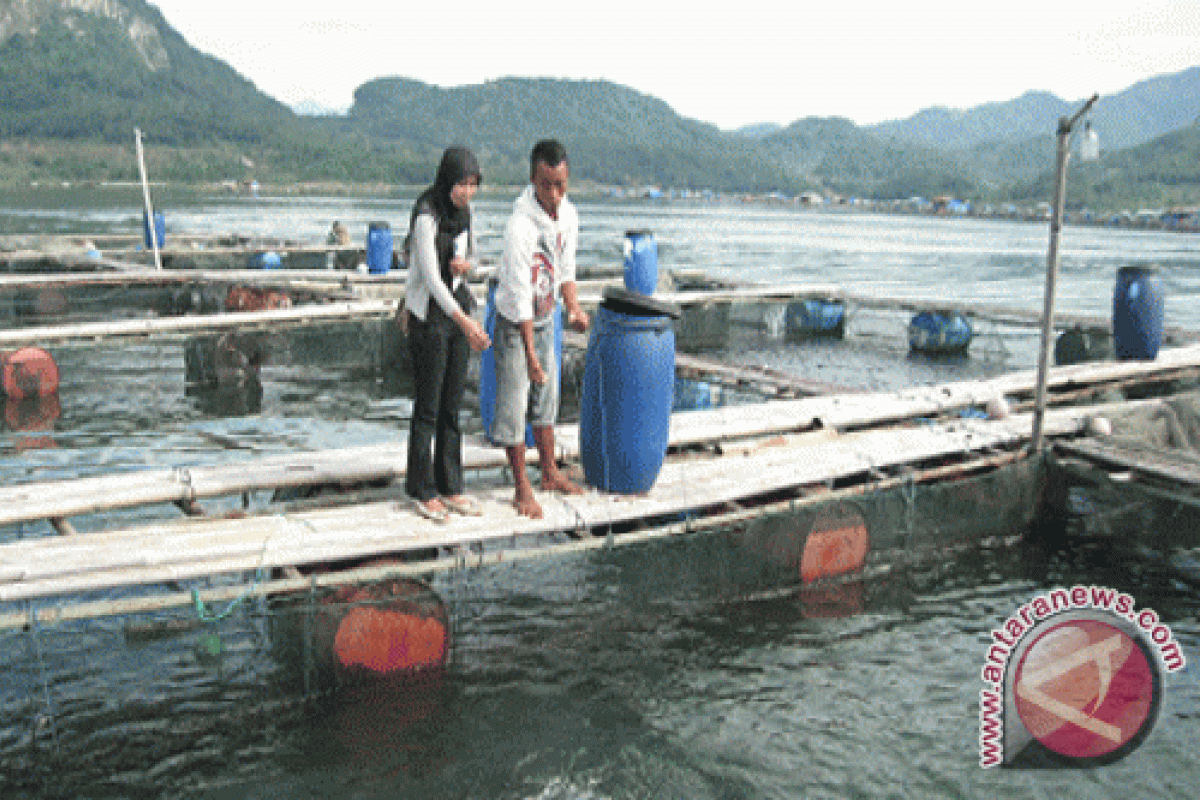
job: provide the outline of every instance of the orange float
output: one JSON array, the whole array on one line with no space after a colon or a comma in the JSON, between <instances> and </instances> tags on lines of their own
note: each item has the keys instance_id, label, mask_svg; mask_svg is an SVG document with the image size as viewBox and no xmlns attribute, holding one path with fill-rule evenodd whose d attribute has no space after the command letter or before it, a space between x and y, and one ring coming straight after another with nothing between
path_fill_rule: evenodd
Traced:
<instances>
[{"instance_id":1,"label":"orange float","mask_svg":"<svg viewBox=\"0 0 1200 800\"><path fill-rule=\"evenodd\" d=\"M870 547L869 533L861 512L847 505L839 505L818 512L805 542L801 560L801 578L806 583L822 579L861 571Z\"/></svg>"},{"instance_id":2,"label":"orange float","mask_svg":"<svg viewBox=\"0 0 1200 800\"><path fill-rule=\"evenodd\" d=\"M46 397L56 393L59 386L59 370L51 355L43 349L35 347L23 347L11 352L0 352L0 391L10 400L19 401L34 397Z\"/></svg>"},{"instance_id":3,"label":"orange float","mask_svg":"<svg viewBox=\"0 0 1200 800\"><path fill-rule=\"evenodd\" d=\"M314 665L342 685L421 681L440 678L448 661L451 639L449 618L442 600L424 582L406 578L393 578L368 584L339 587L306 609L300 595L292 595L291 608L281 619L287 625L278 632L291 642L285 646L294 651L298 634L307 639Z\"/></svg>"}]
</instances>

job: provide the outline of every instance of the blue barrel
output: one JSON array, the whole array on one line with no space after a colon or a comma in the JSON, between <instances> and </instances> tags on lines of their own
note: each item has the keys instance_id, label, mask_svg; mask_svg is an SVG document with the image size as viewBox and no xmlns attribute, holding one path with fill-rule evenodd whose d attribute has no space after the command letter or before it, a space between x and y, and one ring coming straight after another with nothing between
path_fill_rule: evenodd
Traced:
<instances>
[{"instance_id":1,"label":"blue barrel","mask_svg":"<svg viewBox=\"0 0 1200 800\"><path fill-rule=\"evenodd\" d=\"M710 383L687 378L674 378L672 411L687 411L707 409L713 407L713 389Z\"/></svg>"},{"instance_id":2,"label":"blue barrel","mask_svg":"<svg viewBox=\"0 0 1200 800\"><path fill-rule=\"evenodd\" d=\"M369 272L373 274L384 274L390 270L393 256L393 239L389 224L385 222L371 222L368 227L367 248L367 261Z\"/></svg>"},{"instance_id":3,"label":"blue barrel","mask_svg":"<svg viewBox=\"0 0 1200 800\"><path fill-rule=\"evenodd\" d=\"M788 305L785 318L785 328L788 335L795 336L833 336L840 337L844 335L845 319L845 305L840 301L808 299Z\"/></svg>"},{"instance_id":4,"label":"blue barrel","mask_svg":"<svg viewBox=\"0 0 1200 800\"><path fill-rule=\"evenodd\" d=\"M973 332L970 323L963 314L956 312L920 312L913 317L908 328L909 343L912 350L921 352L939 354L958 353L968 348Z\"/></svg>"},{"instance_id":5,"label":"blue barrel","mask_svg":"<svg viewBox=\"0 0 1200 800\"><path fill-rule=\"evenodd\" d=\"M674 381L675 337L671 319L679 316L678 308L618 289L608 288L604 293L605 298L595 316L587 352L580 402L580 445L581 459L587 483L602 490L629 495L649 491L659 475L668 445Z\"/></svg>"},{"instance_id":6,"label":"blue barrel","mask_svg":"<svg viewBox=\"0 0 1200 800\"><path fill-rule=\"evenodd\" d=\"M154 216L153 234L157 240L157 245L159 249L165 247L165 217L163 213L155 211ZM143 225L144 241L146 249L153 249L154 243L151 238L152 234L151 227L149 223L147 215L143 211Z\"/></svg>"},{"instance_id":7,"label":"blue barrel","mask_svg":"<svg viewBox=\"0 0 1200 800\"><path fill-rule=\"evenodd\" d=\"M255 254L250 257L248 266L252 269L279 269L282 265L282 260L280 255L273 251L269 251L261 253Z\"/></svg>"},{"instance_id":8,"label":"blue barrel","mask_svg":"<svg viewBox=\"0 0 1200 800\"><path fill-rule=\"evenodd\" d=\"M624 282L627 289L645 295L652 295L657 285L657 245L652 232L643 230L626 231L624 271Z\"/></svg>"},{"instance_id":9,"label":"blue barrel","mask_svg":"<svg viewBox=\"0 0 1200 800\"><path fill-rule=\"evenodd\" d=\"M491 443L496 444L491 438L491 431L495 413L495 401L497 389L494 348L489 347L481 353L480 368L480 414L485 434ZM489 337L494 337L497 313L495 302L496 282L494 278L489 283L485 313L484 327ZM555 348L559 366L558 375L561 394L562 369L563 325L562 305L558 304L554 318L555 332ZM527 424L526 431L526 447L535 447L535 442L531 425Z\"/></svg>"},{"instance_id":10,"label":"blue barrel","mask_svg":"<svg viewBox=\"0 0 1200 800\"><path fill-rule=\"evenodd\" d=\"M1113 305L1113 333L1115 354L1118 360L1154 360L1162 343L1164 309L1164 289L1161 279L1151 267L1122 267L1118 270Z\"/></svg>"}]
</instances>

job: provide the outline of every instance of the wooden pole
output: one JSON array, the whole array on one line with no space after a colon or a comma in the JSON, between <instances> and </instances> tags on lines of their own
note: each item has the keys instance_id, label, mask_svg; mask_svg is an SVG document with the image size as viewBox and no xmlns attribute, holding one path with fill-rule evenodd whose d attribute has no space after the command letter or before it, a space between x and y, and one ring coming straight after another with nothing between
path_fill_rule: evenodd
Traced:
<instances>
[{"instance_id":1,"label":"wooden pole","mask_svg":"<svg viewBox=\"0 0 1200 800\"><path fill-rule=\"evenodd\" d=\"M144 203L144 210L151 242L156 269L161 270L162 266L158 236L155 223L154 211L149 189L142 142L142 134L140 130L135 128L135 136L136 150L142 186Z\"/></svg>"},{"instance_id":2,"label":"wooden pole","mask_svg":"<svg viewBox=\"0 0 1200 800\"><path fill-rule=\"evenodd\" d=\"M1070 118L1060 117L1057 133L1057 167L1051 215L1050 235L1041 337L1030 448L1036 452L1044 446L1042 432L1046 401L1048 367L1054 328L1054 303L1058 263L1058 240L1063 221L1066 174L1069 157L1069 138L1073 125L1088 111L1098 98L1096 93Z\"/></svg>"}]
</instances>

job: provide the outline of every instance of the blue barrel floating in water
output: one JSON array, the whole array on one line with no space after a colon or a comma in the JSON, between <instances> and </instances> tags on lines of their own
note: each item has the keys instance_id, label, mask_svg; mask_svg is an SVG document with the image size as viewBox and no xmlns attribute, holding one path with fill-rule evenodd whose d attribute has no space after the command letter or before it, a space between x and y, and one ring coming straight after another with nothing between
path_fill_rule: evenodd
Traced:
<instances>
[{"instance_id":1,"label":"blue barrel floating in water","mask_svg":"<svg viewBox=\"0 0 1200 800\"><path fill-rule=\"evenodd\" d=\"M154 219L153 234L157 240L157 247L160 249L165 246L165 215L161 212L154 212ZM149 223L147 215L143 211L143 225L144 241L146 249L153 249L154 243L151 238L152 234L151 227Z\"/></svg>"},{"instance_id":2,"label":"blue barrel floating in water","mask_svg":"<svg viewBox=\"0 0 1200 800\"><path fill-rule=\"evenodd\" d=\"M369 272L373 274L381 274L386 273L390 270L393 256L393 239L389 224L385 222L371 222L368 227L367 248L367 261Z\"/></svg>"},{"instance_id":3,"label":"blue barrel floating in water","mask_svg":"<svg viewBox=\"0 0 1200 800\"><path fill-rule=\"evenodd\" d=\"M785 330L788 336L835 336L840 338L844 335L845 317L845 307L842 301L811 299L788 304L785 320Z\"/></svg>"},{"instance_id":4,"label":"blue barrel floating in water","mask_svg":"<svg viewBox=\"0 0 1200 800\"><path fill-rule=\"evenodd\" d=\"M973 333L970 323L964 315L958 312L920 312L913 317L908 328L909 343L912 350L935 354L945 354L961 352L967 349Z\"/></svg>"},{"instance_id":5,"label":"blue barrel floating in water","mask_svg":"<svg viewBox=\"0 0 1200 800\"><path fill-rule=\"evenodd\" d=\"M601 490L629 494L648 492L657 478L667 451L674 382L675 342L672 319L680 316L678 307L613 287L604 290L604 299L596 314L586 356L580 403L580 457L587 482Z\"/></svg>"},{"instance_id":6,"label":"blue barrel floating in water","mask_svg":"<svg viewBox=\"0 0 1200 800\"><path fill-rule=\"evenodd\" d=\"M495 414L495 402L497 387L494 350L490 347L481 353L480 368L480 413L486 437L495 444L491 437L491 429ZM489 280L484 326L489 337L494 337L497 313L495 303L496 279ZM555 350L559 365L558 375L561 393L562 368L563 326L562 305L557 304L554 320L555 330ZM526 425L526 447L535 447L531 424Z\"/></svg>"},{"instance_id":7,"label":"blue barrel floating in water","mask_svg":"<svg viewBox=\"0 0 1200 800\"><path fill-rule=\"evenodd\" d=\"M1164 306L1164 289L1161 279L1153 268L1133 266L1118 269L1113 304L1113 333L1115 354L1118 360L1155 360L1162 341Z\"/></svg>"},{"instance_id":8,"label":"blue barrel floating in water","mask_svg":"<svg viewBox=\"0 0 1200 800\"><path fill-rule=\"evenodd\" d=\"M627 289L645 295L652 295L657 285L657 245L652 232L644 230L632 230L626 232L624 271L624 282Z\"/></svg>"},{"instance_id":9,"label":"blue barrel floating in water","mask_svg":"<svg viewBox=\"0 0 1200 800\"><path fill-rule=\"evenodd\" d=\"M676 377L674 381L672 411L684 411L708 409L714 406L713 387L709 382Z\"/></svg>"},{"instance_id":10,"label":"blue barrel floating in water","mask_svg":"<svg viewBox=\"0 0 1200 800\"><path fill-rule=\"evenodd\" d=\"M249 260L249 268L254 269L277 269L281 267L282 263L281 256L277 253L273 251L264 252L252 255Z\"/></svg>"}]
</instances>

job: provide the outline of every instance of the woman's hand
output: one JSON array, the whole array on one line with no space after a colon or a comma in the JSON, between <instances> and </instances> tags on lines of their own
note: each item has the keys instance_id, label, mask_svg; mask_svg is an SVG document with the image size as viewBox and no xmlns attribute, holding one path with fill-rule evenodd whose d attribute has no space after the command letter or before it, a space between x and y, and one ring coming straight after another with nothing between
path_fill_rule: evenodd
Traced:
<instances>
[{"instance_id":1,"label":"woman's hand","mask_svg":"<svg viewBox=\"0 0 1200 800\"><path fill-rule=\"evenodd\" d=\"M449 265L452 276L463 276L467 275L471 272L472 266L471 262L467 258L456 256L450 259Z\"/></svg>"},{"instance_id":2,"label":"woman's hand","mask_svg":"<svg viewBox=\"0 0 1200 800\"><path fill-rule=\"evenodd\" d=\"M467 337L470 347L477 352L481 352L491 346L490 338L481 324L475 320L464 315L465 322L461 323L462 328Z\"/></svg>"}]
</instances>

